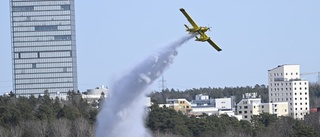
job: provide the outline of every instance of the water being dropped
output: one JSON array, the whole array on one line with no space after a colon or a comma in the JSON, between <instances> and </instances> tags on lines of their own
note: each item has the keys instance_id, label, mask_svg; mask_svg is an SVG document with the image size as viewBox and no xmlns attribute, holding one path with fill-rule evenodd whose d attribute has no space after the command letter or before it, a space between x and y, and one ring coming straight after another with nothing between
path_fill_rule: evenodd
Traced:
<instances>
[{"instance_id":1,"label":"water being dropped","mask_svg":"<svg viewBox=\"0 0 320 137\"><path fill-rule=\"evenodd\" d=\"M148 57L140 63L135 66L121 77L115 80L110 87L109 97L102 105L101 109L98 115L97 120L96 132L95 136L98 137L147 137L151 136L146 128L145 128L143 119L146 114L144 110L146 100L146 96L145 96L148 92L147 87L153 83L173 62L173 60L177 54L177 48L190 39L196 35L188 34L166 45L162 48L152 55Z\"/></svg>"}]
</instances>

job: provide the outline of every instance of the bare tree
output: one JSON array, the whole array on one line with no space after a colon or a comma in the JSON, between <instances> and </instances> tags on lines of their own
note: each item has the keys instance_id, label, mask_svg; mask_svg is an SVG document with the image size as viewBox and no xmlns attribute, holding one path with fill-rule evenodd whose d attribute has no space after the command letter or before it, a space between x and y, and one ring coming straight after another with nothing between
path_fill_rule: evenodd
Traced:
<instances>
[{"instance_id":1,"label":"bare tree","mask_svg":"<svg viewBox=\"0 0 320 137\"><path fill-rule=\"evenodd\" d=\"M159 130L153 133L153 137L184 137L180 135L176 135L169 133L161 133Z\"/></svg>"},{"instance_id":2,"label":"bare tree","mask_svg":"<svg viewBox=\"0 0 320 137\"><path fill-rule=\"evenodd\" d=\"M88 122L85 118L81 117L77 118L74 122L73 126L74 134L75 137L93 137L94 133L93 125L92 125L89 123Z\"/></svg>"},{"instance_id":3,"label":"bare tree","mask_svg":"<svg viewBox=\"0 0 320 137\"><path fill-rule=\"evenodd\" d=\"M23 133L23 128L19 125L14 125L16 126L11 126L10 131L12 137L21 137Z\"/></svg>"},{"instance_id":4,"label":"bare tree","mask_svg":"<svg viewBox=\"0 0 320 137\"><path fill-rule=\"evenodd\" d=\"M55 137L69 137L71 133L71 121L67 119L57 119L51 122L49 128L50 126L50 134L51 132L50 136Z\"/></svg>"},{"instance_id":5,"label":"bare tree","mask_svg":"<svg viewBox=\"0 0 320 137\"><path fill-rule=\"evenodd\" d=\"M295 123L294 119L290 117L279 117L279 120L278 120L267 127L266 128L266 129L257 133L257 136L262 137L276 137L291 136L294 132L293 127Z\"/></svg>"},{"instance_id":6,"label":"bare tree","mask_svg":"<svg viewBox=\"0 0 320 137\"><path fill-rule=\"evenodd\" d=\"M46 137L48 134L48 122L45 120L38 120L36 121L27 121L23 122L23 124L26 130L30 131L33 135L35 135L39 137Z\"/></svg>"},{"instance_id":7,"label":"bare tree","mask_svg":"<svg viewBox=\"0 0 320 137\"><path fill-rule=\"evenodd\" d=\"M232 126L227 126L225 132L218 135L217 134L213 134L210 136L207 137L250 137L253 136L248 133L244 132L244 130L239 128L236 128Z\"/></svg>"},{"instance_id":8,"label":"bare tree","mask_svg":"<svg viewBox=\"0 0 320 137\"><path fill-rule=\"evenodd\" d=\"M8 137L10 134L10 132L6 129L4 127L0 126L0 137Z\"/></svg>"}]
</instances>

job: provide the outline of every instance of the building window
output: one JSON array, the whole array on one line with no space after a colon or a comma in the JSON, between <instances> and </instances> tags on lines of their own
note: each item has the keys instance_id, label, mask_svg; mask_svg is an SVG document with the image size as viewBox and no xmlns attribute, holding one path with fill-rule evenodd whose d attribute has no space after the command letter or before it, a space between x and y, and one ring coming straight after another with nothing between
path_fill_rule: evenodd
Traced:
<instances>
[{"instance_id":1,"label":"building window","mask_svg":"<svg viewBox=\"0 0 320 137\"><path fill-rule=\"evenodd\" d=\"M305 109L306 110L308 110L307 106Z\"/></svg>"},{"instance_id":2,"label":"building window","mask_svg":"<svg viewBox=\"0 0 320 137\"><path fill-rule=\"evenodd\" d=\"M294 99L297 100L297 98Z\"/></svg>"},{"instance_id":3,"label":"building window","mask_svg":"<svg viewBox=\"0 0 320 137\"><path fill-rule=\"evenodd\" d=\"M307 102L305 102L305 105L307 105Z\"/></svg>"},{"instance_id":4,"label":"building window","mask_svg":"<svg viewBox=\"0 0 320 137\"><path fill-rule=\"evenodd\" d=\"M305 87L305 90L307 90L307 87Z\"/></svg>"},{"instance_id":5,"label":"building window","mask_svg":"<svg viewBox=\"0 0 320 137\"><path fill-rule=\"evenodd\" d=\"M302 103L299 104L302 105Z\"/></svg>"},{"instance_id":6,"label":"building window","mask_svg":"<svg viewBox=\"0 0 320 137\"><path fill-rule=\"evenodd\" d=\"M244 109L247 109L248 107L249 106L244 106Z\"/></svg>"},{"instance_id":7,"label":"building window","mask_svg":"<svg viewBox=\"0 0 320 137\"><path fill-rule=\"evenodd\" d=\"M290 106L292 106L292 103L290 103Z\"/></svg>"},{"instance_id":8,"label":"building window","mask_svg":"<svg viewBox=\"0 0 320 137\"><path fill-rule=\"evenodd\" d=\"M61 9L64 10L70 10L70 5L61 5Z\"/></svg>"},{"instance_id":9,"label":"building window","mask_svg":"<svg viewBox=\"0 0 320 137\"><path fill-rule=\"evenodd\" d=\"M294 104L297 105L297 103Z\"/></svg>"},{"instance_id":10,"label":"building window","mask_svg":"<svg viewBox=\"0 0 320 137\"><path fill-rule=\"evenodd\" d=\"M302 98L299 99L302 100Z\"/></svg>"},{"instance_id":11,"label":"building window","mask_svg":"<svg viewBox=\"0 0 320 137\"><path fill-rule=\"evenodd\" d=\"M239 106L239 109L242 109L242 106Z\"/></svg>"},{"instance_id":12,"label":"building window","mask_svg":"<svg viewBox=\"0 0 320 137\"><path fill-rule=\"evenodd\" d=\"M36 68L36 63L32 63L32 68Z\"/></svg>"},{"instance_id":13,"label":"building window","mask_svg":"<svg viewBox=\"0 0 320 137\"><path fill-rule=\"evenodd\" d=\"M247 115L245 115L244 118L247 118Z\"/></svg>"},{"instance_id":14,"label":"building window","mask_svg":"<svg viewBox=\"0 0 320 137\"><path fill-rule=\"evenodd\" d=\"M302 108L299 109L302 110Z\"/></svg>"},{"instance_id":15,"label":"building window","mask_svg":"<svg viewBox=\"0 0 320 137\"><path fill-rule=\"evenodd\" d=\"M297 110L297 108L294 109Z\"/></svg>"},{"instance_id":16,"label":"building window","mask_svg":"<svg viewBox=\"0 0 320 137\"><path fill-rule=\"evenodd\" d=\"M297 93L294 94L297 95Z\"/></svg>"},{"instance_id":17,"label":"building window","mask_svg":"<svg viewBox=\"0 0 320 137\"><path fill-rule=\"evenodd\" d=\"M58 26L56 25L48 25L46 26L35 26L35 31L49 31L58 30Z\"/></svg>"},{"instance_id":18,"label":"building window","mask_svg":"<svg viewBox=\"0 0 320 137\"><path fill-rule=\"evenodd\" d=\"M277 109L275 109L275 112L277 112Z\"/></svg>"},{"instance_id":19,"label":"building window","mask_svg":"<svg viewBox=\"0 0 320 137\"><path fill-rule=\"evenodd\" d=\"M305 97L305 100L307 100L307 97Z\"/></svg>"},{"instance_id":20,"label":"building window","mask_svg":"<svg viewBox=\"0 0 320 137\"><path fill-rule=\"evenodd\" d=\"M58 35L54 36L54 39L57 40L71 40L71 35Z\"/></svg>"},{"instance_id":21,"label":"building window","mask_svg":"<svg viewBox=\"0 0 320 137\"><path fill-rule=\"evenodd\" d=\"M32 11L34 11L34 6L13 6L12 9L13 11L18 12Z\"/></svg>"},{"instance_id":22,"label":"building window","mask_svg":"<svg viewBox=\"0 0 320 137\"><path fill-rule=\"evenodd\" d=\"M244 111L245 115L247 112L248 111Z\"/></svg>"},{"instance_id":23,"label":"building window","mask_svg":"<svg viewBox=\"0 0 320 137\"><path fill-rule=\"evenodd\" d=\"M242 111L237 112L240 114L242 114Z\"/></svg>"},{"instance_id":24,"label":"building window","mask_svg":"<svg viewBox=\"0 0 320 137\"><path fill-rule=\"evenodd\" d=\"M307 95L307 92L305 92L305 95Z\"/></svg>"}]
</instances>

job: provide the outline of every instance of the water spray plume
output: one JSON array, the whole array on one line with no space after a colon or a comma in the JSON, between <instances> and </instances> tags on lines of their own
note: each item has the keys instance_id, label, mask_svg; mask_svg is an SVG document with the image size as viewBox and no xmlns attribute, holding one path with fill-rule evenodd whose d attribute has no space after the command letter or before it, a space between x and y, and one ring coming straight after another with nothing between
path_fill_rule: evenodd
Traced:
<instances>
[{"instance_id":1,"label":"water spray plume","mask_svg":"<svg viewBox=\"0 0 320 137\"><path fill-rule=\"evenodd\" d=\"M148 131L145 127L143 119L145 115L145 110L144 110L146 99L146 95L148 92L147 87L153 83L157 78L161 76L164 71L173 63L173 60L177 54L177 48L190 39L196 35L194 34L189 34L185 36L172 42L154 54L155 55L150 56L134 67L131 70L121 77L114 81L110 88L109 96L107 100L102 104L101 109L98 115L97 120L96 137L149 137L151 136Z\"/></svg>"}]
</instances>

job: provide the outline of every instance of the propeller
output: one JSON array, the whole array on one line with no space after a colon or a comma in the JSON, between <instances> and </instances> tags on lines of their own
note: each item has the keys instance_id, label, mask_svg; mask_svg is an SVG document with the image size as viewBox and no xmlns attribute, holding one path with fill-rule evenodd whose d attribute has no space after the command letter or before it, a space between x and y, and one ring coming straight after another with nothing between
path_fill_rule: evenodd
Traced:
<instances>
[{"instance_id":1,"label":"propeller","mask_svg":"<svg viewBox=\"0 0 320 137\"><path fill-rule=\"evenodd\" d=\"M211 28L209 24L208 25L208 31L211 31Z\"/></svg>"}]
</instances>

